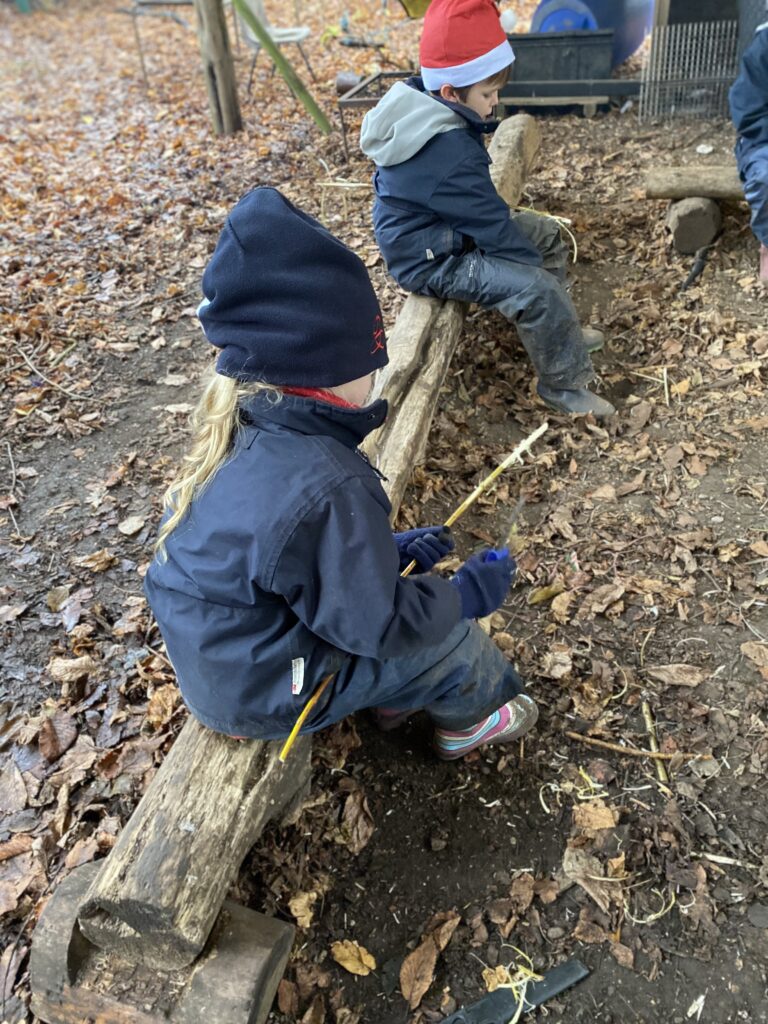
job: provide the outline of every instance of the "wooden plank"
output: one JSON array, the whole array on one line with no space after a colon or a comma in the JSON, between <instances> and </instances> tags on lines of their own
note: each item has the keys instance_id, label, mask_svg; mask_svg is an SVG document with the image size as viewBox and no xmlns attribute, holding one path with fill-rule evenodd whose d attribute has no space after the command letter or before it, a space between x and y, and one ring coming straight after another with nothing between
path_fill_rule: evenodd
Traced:
<instances>
[{"instance_id":1,"label":"wooden plank","mask_svg":"<svg viewBox=\"0 0 768 1024\"><path fill-rule=\"evenodd\" d=\"M365 444L366 453L387 479L385 486L396 514L415 465L423 456L440 389L460 337L467 306L461 303L410 295L405 301L388 339L390 362L386 370L378 375L376 394L390 401L390 412L386 422ZM492 181L501 196L512 208L518 203L526 180L532 169L539 151L541 140L537 123L531 115L519 114L502 121L489 148Z\"/></svg>"},{"instance_id":2,"label":"wooden plank","mask_svg":"<svg viewBox=\"0 0 768 1024\"><path fill-rule=\"evenodd\" d=\"M743 199L743 187L735 164L725 165L684 166L658 169L649 172L646 181L646 197L656 199L682 199L690 197L701 197L714 199L735 200Z\"/></svg>"},{"instance_id":3,"label":"wooden plank","mask_svg":"<svg viewBox=\"0 0 768 1024\"><path fill-rule=\"evenodd\" d=\"M286 765L278 761L279 742L237 741L211 731L190 717L90 888L80 910L79 923L83 935L98 947L129 959L171 969L190 964L203 948L225 896L245 856L267 822L277 816L306 783L310 772L310 736L299 738Z\"/></svg>"}]
</instances>

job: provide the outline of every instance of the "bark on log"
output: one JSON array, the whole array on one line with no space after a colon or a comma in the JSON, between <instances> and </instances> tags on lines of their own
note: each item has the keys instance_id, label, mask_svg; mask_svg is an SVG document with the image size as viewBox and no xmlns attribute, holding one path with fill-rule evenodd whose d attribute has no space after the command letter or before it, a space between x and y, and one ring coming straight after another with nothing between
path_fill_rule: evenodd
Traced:
<instances>
[{"instance_id":1,"label":"bark on log","mask_svg":"<svg viewBox=\"0 0 768 1024\"><path fill-rule=\"evenodd\" d=\"M80 930L96 946L135 962L144 962L163 968L178 968L191 963L203 948L228 889L245 856L267 822L279 814L309 777L311 738L300 736L286 765L278 761L279 742L239 742L210 731L190 717L90 888L79 913Z\"/></svg>"},{"instance_id":2,"label":"bark on log","mask_svg":"<svg viewBox=\"0 0 768 1024\"><path fill-rule=\"evenodd\" d=\"M387 479L386 486L395 516L415 464L422 458L441 386L458 342L467 308L466 304L410 295L405 301L388 338L389 364L378 376L376 394L389 400L390 410L385 426L364 445L367 453ZM541 138L536 120L529 115L521 114L503 120L488 150L492 160L491 176L497 191L511 207L517 205L540 148Z\"/></svg>"},{"instance_id":3,"label":"bark on log","mask_svg":"<svg viewBox=\"0 0 768 1024\"><path fill-rule=\"evenodd\" d=\"M743 188L736 165L708 166L688 166L658 169L650 172L646 180L646 197L654 199L664 198L676 200L692 197L701 197L714 199L735 200L743 199Z\"/></svg>"},{"instance_id":4,"label":"bark on log","mask_svg":"<svg viewBox=\"0 0 768 1024\"><path fill-rule=\"evenodd\" d=\"M237 85L222 0L194 0L197 16L198 36L204 75L214 129L217 135L232 134L242 129L242 120L238 102Z\"/></svg>"},{"instance_id":5,"label":"bark on log","mask_svg":"<svg viewBox=\"0 0 768 1024\"><path fill-rule=\"evenodd\" d=\"M673 244L679 253L692 254L713 242L719 231L722 223L722 216L718 203L711 199L700 197L691 197L673 203L668 210L666 218L666 227L671 233Z\"/></svg>"}]
</instances>

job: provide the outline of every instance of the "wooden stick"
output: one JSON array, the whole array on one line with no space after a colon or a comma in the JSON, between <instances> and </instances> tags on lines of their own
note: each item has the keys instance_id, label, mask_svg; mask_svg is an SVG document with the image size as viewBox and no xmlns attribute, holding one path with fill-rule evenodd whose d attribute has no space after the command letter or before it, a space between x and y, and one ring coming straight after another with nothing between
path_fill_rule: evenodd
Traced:
<instances>
[{"instance_id":1,"label":"wooden stick","mask_svg":"<svg viewBox=\"0 0 768 1024\"><path fill-rule=\"evenodd\" d=\"M609 750L626 756L645 757L662 760L670 760L676 757L687 759L711 760L713 756L705 754L677 752L673 754L643 750L635 747L624 747L619 744L588 737L572 731L565 731L565 735L574 740L603 749Z\"/></svg>"},{"instance_id":2,"label":"wooden stick","mask_svg":"<svg viewBox=\"0 0 768 1024\"><path fill-rule=\"evenodd\" d=\"M445 521L445 526L451 527L497 479L500 475L516 461L522 462L522 454L530 448L548 429L548 423L544 422L531 434L527 437L487 476L477 486L472 492ZM407 575L418 565L414 559L408 566L403 575Z\"/></svg>"},{"instance_id":3,"label":"wooden stick","mask_svg":"<svg viewBox=\"0 0 768 1024\"><path fill-rule=\"evenodd\" d=\"M646 728L648 733L651 750L654 754L658 754L659 750L655 726L649 703L646 701L642 701L641 708ZM665 784L669 784L669 777L665 767L660 759L655 758L655 767L659 781Z\"/></svg>"}]
</instances>

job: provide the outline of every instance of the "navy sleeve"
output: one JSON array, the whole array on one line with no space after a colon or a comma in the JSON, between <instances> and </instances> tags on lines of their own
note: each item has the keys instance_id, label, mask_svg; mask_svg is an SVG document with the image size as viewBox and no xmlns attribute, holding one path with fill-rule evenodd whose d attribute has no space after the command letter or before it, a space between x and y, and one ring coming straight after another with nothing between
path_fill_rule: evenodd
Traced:
<instances>
[{"instance_id":1,"label":"navy sleeve","mask_svg":"<svg viewBox=\"0 0 768 1024\"><path fill-rule=\"evenodd\" d=\"M542 258L537 248L511 221L509 208L494 188L487 165L479 162L476 156L470 156L456 167L437 185L429 200L429 208L456 231L471 237L482 252L486 255L537 266L542 265Z\"/></svg>"},{"instance_id":2,"label":"navy sleeve","mask_svg":"<svg viewBox=\"0 0 768 1024\"><path fill-rule=\"evenodd\" d=\"M375 498L367 481L354 477L318 501L301 520L280 553L270 589L284 597L298 618L315 634L347 653L380 659L407 655L441 642L461 618L458 590L439 576L424 574L403 578L399 576L399 556L384 506Z\"/></svg>"},{"instance_id":3,"label":"navy sleeve","mask_svg":"<svg viewBox=\"0 0 768 1024\"><path fill-rule=\"evenodd\" d=\"M762 29L755 37L743 56L740 73L730 91L729 98L733 123L738 133L753 142L768 142L768 29Z\"/></svg>"}]
</instances>

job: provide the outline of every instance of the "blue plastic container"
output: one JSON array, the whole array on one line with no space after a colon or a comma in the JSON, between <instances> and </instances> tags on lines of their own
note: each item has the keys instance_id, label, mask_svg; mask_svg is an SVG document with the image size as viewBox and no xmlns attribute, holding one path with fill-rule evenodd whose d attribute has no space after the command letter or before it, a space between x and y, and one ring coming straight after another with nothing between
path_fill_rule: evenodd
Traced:
<instances>
[{"instance_id":1,"label":"blue plastic container","mask_svg":"<svg viewBox=\"0 0 768 1024\"><path fill-rule=\"evenodd\" d=\"M612 67L618 66L636 51L642 43L651 26L653 18L654 0L543 0L534 13L530 32L558 32L591 29L614 29Z\"/></svg>"}]
</instances>

